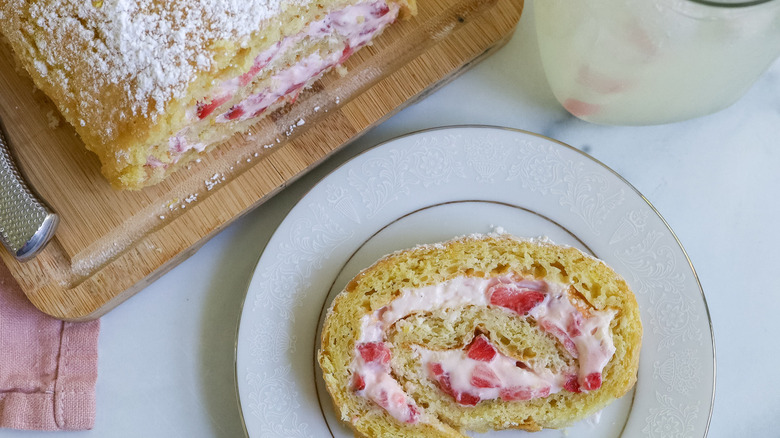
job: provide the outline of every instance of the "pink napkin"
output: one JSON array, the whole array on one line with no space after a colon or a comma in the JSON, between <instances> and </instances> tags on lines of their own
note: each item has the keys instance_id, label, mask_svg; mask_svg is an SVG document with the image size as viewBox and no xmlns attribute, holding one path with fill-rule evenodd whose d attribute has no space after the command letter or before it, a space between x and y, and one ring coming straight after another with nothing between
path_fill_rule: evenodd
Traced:
<instances>
[{"instance_id":1,"label":"pink napkin","mask_svg":"<svg viewBox=\"0 0 780 438\"><path fill-rule=\"evenodd\" d=\"M99 321L73 323L57 320L42 313L29 302L4 264L0 261L0 427L19 429L44 430L79 430L93 428L95 416L95 386L97 375L97 342L99 330Z\"/></svg>"}]
</instances>

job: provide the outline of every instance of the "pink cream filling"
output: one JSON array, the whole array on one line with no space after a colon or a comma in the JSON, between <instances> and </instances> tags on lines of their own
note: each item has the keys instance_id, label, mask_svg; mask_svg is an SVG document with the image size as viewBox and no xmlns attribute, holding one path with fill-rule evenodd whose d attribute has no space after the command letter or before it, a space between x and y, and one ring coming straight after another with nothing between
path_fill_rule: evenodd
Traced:
<instances>
[{"instance_id":1,"label":"pink cream filling","mask_svg":"<svg viewBox=\"0 0 780 438\"><path fill-rule=\"evenodd\" d=\"M501 354L484 335L478 334L469 346L462 350L436 351L414 347L429 378L437 383L440 389L464 406L472 406L483 400L501 399L507 401L541 398L560 391L585 392L598 389L601 385L601 373L616 351L608 328L616 311L581 309L573 303L568 293L569 285L505 277L494 278L459 277L444 283L417 289L407 289L389 304L362 318L361 335L355 347L355 357L352 363L353 387L357 394L374 401L400 421L414 424L424 414L391 375L390 364L392 345L385 341L387 328L413 313L455 308L467 305L495 307L521 317L532 317L542 330L556 338L572 358L578 358L579 366L556 373L548 369L535 369L532 365Z\"/></svg>"},{"instance_id":2,"label":"pink cream filling","mask_svg":"<svg viewBox=\"0 0 780 438\"><path fill-rule=\"evenodd\" d=\"M210 97L197 103L186 111L186 119L193 123L206 118L219 109L223 111L215 118L216 123L226 123L232 121L242 121L260 116L265 110L277 102L286 99L295 100L297 96L309 82L331 68L341 64L358 49L368 43L398 17L399 7L395 4L388 4L383 0L352 5L329 14L321 20L310 23L304 31L296 35L285 38L259 54L248 72L223 82L216 86ZM314 53L274 75L271 80L273 85L257 93L249 96L226 110L222 110L223 105L230 100L243 87L247 85L269 64L295 47L305 38L318 39L327 38L335 34L339 35L346 40L342 48L326 54ZM194 149L201 151L207 146L203 143L193 142L188 139L189 128L184 128L169 139L169 150L175 163L184 152ZM146 164L152 167L165 166L159 160L149 157Z\"/></svg>"},{"instance_id":3,"label":"pink cream filling","mask_svg":"<svg viewBox=\"0 0 780 438\"><path fill-rule=\"evenodd\" d=\"M526 400L542 397L560 391L567 381L565 376L555 374L548 370L533 370L526 363L502 354L493 346L485 335L480 334L463 350L434 351L421 348L416 349L422 358L422 363L430 378L436 382L441 390L449 395L461 405L472 406L483 400L501 399L505 401Z\"/></svg>"}]
</instances>

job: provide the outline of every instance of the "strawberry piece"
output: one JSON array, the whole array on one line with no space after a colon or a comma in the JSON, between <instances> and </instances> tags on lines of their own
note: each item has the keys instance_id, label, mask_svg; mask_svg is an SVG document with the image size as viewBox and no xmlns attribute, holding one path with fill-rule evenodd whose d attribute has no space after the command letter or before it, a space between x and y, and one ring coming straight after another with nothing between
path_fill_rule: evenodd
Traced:
<instances>
[{"instance_id":1,"label":"strawberry piece","mask_svg":"<svg viewBox=\"0 0 780 438\"><path fill-rule=\"evenodd\" d=\"M566 382L563 387L566 390L573 393L580 393L581 391L577 375L569 375Z\"/></svg>"},{"instance_id":2,"label":"strawberry piece","mask_svg":"<svg viewBox=\"0 0 780 438\"><path fill-rule=\"evenodd\" d=\"M627 87L627 82L613 78L597 71L592 70L587 64L580 67L576 78L577 82L600 94L610 94L623 92Z\"/></svg>"},{"instance_id":3,"label":"strawberry piece","mask_svg":"<svg viewBox=\"0 0 780 438\"><path fill-rule=\"evenodd\" d=\"M186 145L182 138L178 136L174 136L169 142L171 151L178 153L180 153L184 152L186 148L185 147Z\"/></svg>"},{"instance_id":4,"label":"strawberry piece","mask_svg":"<svg viewBox=\"0 0 780 438\"><path fill-rule=\"evenodd\" d=\"M270 61L273 55L263 58L256 58L250 70L240 76L239 80L241 87L245 86L251 82L255 77Z\"/></svg>"},{"instance_id":5,"label":"strawberry piece","mask_svg":"<svg viewBox=\"0 0 780 438\"><path fill-rule=\"evenodd\" d=\"M517 367L525 370L529 370L530 368L527 364L521 361L517 361L515 364Z\"/></svg>"},{"instance_id":6,"label":"strawberry piece","mask_svg":"<svg viewBox=\"0 0 780 438\"><path fill-rule=\"evenodd\" d=\"M352 48L348 45L346 45L342 52L342 54L337 64L342 64L354 53L354 49Z\"/></svg>"},{"instance_id":7,"label":"strawberry piece","mask_svg":"<svg viewBox=\"0 0 780 438\"><path fill-rule=\"evenodd\" d=\"M517 386L516 387L502 388L499 393L502 400L507 401L525 401L533 399L546 397L550 395L551 387L547 386L537 389L533 389L529 387Z\"/></svg>"},{"instance_id":8,"label":"strawberry piece","mask_svg":"<svg viewBox=\"0 0 780 438\"><path fill-rule=\"evenodd\" d=\"M420 410L412 403L408 403L405 395L401 392L388 393L388 391L383 389L376 398L373 399L378 405L389 411L395 412L391 414L401 421L411 424L418 422L420 417ZM401 407L402 410L397 409L393 409L393 407Z\"/></svg>"},{"instance_id":9,"label":"strawberry piece","mask_svg":"<svg viewBox=\"0 0 780 438\"><path fill-rule=\"evenodd\" d=\"M290 94L294 92L300 92L305 84L306 83L296 83L292 85L282 94L286 95Z\"/></svg>"},{"instance_id":10,"label":"strawberry piece","mask_svg":"<svg viewBox=\"0 0 780 438\"><path fill-rule=\"evenodd\" d=\"M389 7L385 4L383 3L379 5L375 5L372 11L371 10L371 15L376 18L379 18L385 15L389 12Z\"/></svg>"},{"instance_id":11,"label":"strawberry piece","mask_svg":"<svg viewBox=\"0 0 780 438\"><path fill-rule=\"evenodd\" d=\"M460 405L475 406L480 400L479 396L464 392L457 395L456 400Z\"/></svg>"},{"instance_id":12,"label":"strawberry piece","mask_svg":"<svg viewBox=\"0 0 780 438\"><path fill-rule=\"evenodd\" d=\"M501 382L497 375L486 365L479 363L473 370L470 382L472 386L479 388L496 388L501 386Z\"/></svg>"},{"instance_id":13,"label":"strawberry piece","mask_svg":"<svg viewBox=\"0 0 780 438\"><path fill-rule=\"evenodd\" d=\"M409 412L409 414L405 421L405 422L409 424L413 424L418 422L420 417L420 413L416 406L412 404L408 404Z\"/></svg>"},{"instance_id":14,"label":"strawberry piece","mask_svg":"<svg viewBox=\"0 0 780 438\"><path fill-rule=\"evenodd\" d=\"M481 335L476 336L472 342L468 347L467 356L470 358L475 360L489 362L496 356L497 352L495 348L491 344L486 336L479 334Z\"/></svg>"},{"instance_id":15,"label":"strawberry piece","mask_svg":"<svg viewBox=\"0 0 780 438\"><path fill-rule=\"evenodd\" d=\"M389 407L389 398L388 394L386 390L381 390L380 394L379 395L375 400L375 402L381 406L386 409Z\"/></svg>"},{"instance_id":16,"label":"strawberry piece","mask_svg":"<svg viewBox=\"0 0 780 438\"><path fill-rule=\"evenodd\" d=\"M226 95L219 96L212 99L207 103L203 102L197 102L196 107L197 116L201 119L208 117L213 111L223 104L231 99L232 95L230 94L224 94Z\"/></svg>"},{"instance_id":17,"label":"strawberry piece","mask_svg":"<svg viewBox=\"0 0 780 438\"><path fill-rule=\"evenodd\" d=\"M243 87L247 85L253 80L257 73L259 73L260 69L255 70L255 66L253 65L248 72L245 73L240 76L239 79L240 86Z\"/></svg>"},{"instance_id":18,"label":"strawberry piece","mask_svg":"<svg viewBox=\"0 0 780 438\"><path fill-rule=\"evenodd\" d=\"M438 379L439 385L442 390L443 391L453 397L453 398L457 398L455 393L451 386L450 378L448 374L442 376Z\"/></svg>"},{"instance_id":19,"label":"strawberry piece","mask_svg":"<svg viewBox=\"0 0 780 438\"><path fill-rule=\"evenodd\" d=\"M303 89L302 87L300 88L299 88L295 91L293 96L290 100L290 104L294 104L300 95Z\"/></svg>"},{"instance_id":20,"label":"strawberry piece","mask_svg":"<svg viewBox=\"0 0 780 438\"><path fill-rule=\"evenodd\" d=\"M502 388L499 392L501 399L505 401L523 401L530 400L533 396L533 392L530 387L517 386L515 387Z\"/></svg>"},{"instance_id":21,"label":"strawberry piece","mask_svg":"<svg viewBox=\"0 0 780 438\"><path fill-rule=\"evenodd\" d=\"M490 304L506 308L515 312L522 316L525 315L544 300L545 294L539 291L524 288L520 288L514 285L510 285L498 284L490 292L490 296L489 300Z\"/></svg>"},{"instance_id":22,"label":"strawberry piece","mask_svg":"<svg viewBox=\"0 0 780 438\"><path fill-rule=\"evenodd\" d=\"M225 114L225 118L228 120L234 120L244 115L245 113L244 109L241 106L237 105L232 107L231 107L229 111Z\"/></svg>"},{"instance_id":23,"label":"strawberry piece","mask_svg":"<svg viewBox=\"0 0 780 438\"><path fill-rule=\"evenodd\" d=\"M261 115L268 107L263 107L253 113L250 117L251 118L257 117Z\"/></svg>"},{"instance_id":24,"label":"strawberry piece","mask_svg":"<svg viewBox=\"0 0 780 438\"><path fill-rule=\"evenodd\" d=\"M356 373L356 374L353 375L352 382L352 386L353 390L358 391L365 389L365 382L362 376L362 375Z\"/></svg>"},{"instance_id":25,"label":"strawberry piece","mask_svg":"<svg viewBox=\"0 0 780 438\"><path fill-rule=\"evenodd\" d=\"M440 363L428 363L428 371L434 376L433 378L437 383L440 389L445 393L452 397L458 404L469 406L474 406L481 400L479 396L466 392L457 392L452 387L449 373L444 372L443 368ZM485 367L491 374L492 372L489 368Z\"/></svg>"},{"instance_id":26,"label":"strawberry piece","mask_svg":"<svg viewBox=\"0 0 780 438\"><path fill-rule=\"evenodd\" d=\"M434 371L435 380L438 384L441 390L446 393L454 397L456 396L453 391L451 386L449 374L443 372L439 363L434 365L438 365L438 369Z\"/></svg>"},{"instance_id":27,"label":"strawberry piece","mask_svg":"<svg viewBox=\"0 0 780 438\"><path fill-rule=\"evenodd\" d=\"M577 99L569 98L564 101L563 104L564 108L572 114L578 117L586 117L598 113L601 109L601 105L585 102Z\"/></svg>"},{"instance_id":28,"label":"strawberry piece","mask_svg":"<svg viewBox=\"0 0 780 438\"><path fill-rule=\"evenodd\" d=\"M602 381L602 377L600 372L594 372L587 375L584 382L583 388L588 391L594 390L600 388Z\"/></svg>"},{"instance_id":29,"label":"strawberry piece","mask_svg":"<svg viewBox=\"0 0 780 438\"><path fill-rule=\"evenodd\" d=\"M368 342L366 343L362 343L357 346L358 351L365 363L372 363L384 365L389 363L391 356L389 348L382 342Z\"/></svg>"},{"instance_id":30,"label":"strawberry piece","mask_svg":"<svg viewBox=\"0 0 780 438\"><path fill-rule=\"evenodd\" d=\"M545 319L538 321L544 331L552 335L560 341L564 347L569 353L573 358L578 358L578 351L575 344L566 332L552 323Z\"/></svg>"},{"instance_id":31,"label":"strawberry piece","mask_svg":"<svg viewBox=\"0 0 780 438\"><path fill-rule=\"evenodd\" d=\"M583 322L583 318L582 314L577 311L573 311L571 317L567 326L567 331L569 336L574 337L582 335L580 328Z\"/></svg>"},{"instance_id":32,"label":"strawberry piece","mask_svg":"<svg viewBox=\"0 0 780 438\"><path fill-rule=\"evenodd\" d=\"M429 364L429 370L435 375L435 379L440 389L445 393L452 397L458 404L475 406L480 400L478 396L468 393L462 393L454 391L451 385L450 377L448 373L444 373L440 364Z\"/></svg>"},{"instance_id":33,"label":"strawberry piece","mask_svg":"<svg viewBox=\"0 0 780 438\"><path fill-rule=\"evenodd\" d=\"M657 55L659 47L657 40L650 35L640 21L635 18L626 23L624 28L627 37L626 41L632 45L639 52L649 57L653 57Z\"/></svg>"}]
</instances>

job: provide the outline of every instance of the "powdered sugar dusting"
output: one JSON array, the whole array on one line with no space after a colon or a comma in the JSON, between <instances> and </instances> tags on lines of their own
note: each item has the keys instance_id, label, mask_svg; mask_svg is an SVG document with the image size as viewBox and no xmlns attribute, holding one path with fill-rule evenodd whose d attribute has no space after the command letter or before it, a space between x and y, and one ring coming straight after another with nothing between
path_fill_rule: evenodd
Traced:
<instances>
[{"instance_id":1,"label":"powdered sugar dusting","mask_svg":"<svg viewBox=\"0 0 780 438\"><path fill-rule=\"evenodd\" d=\"M105 95L106 89L128 109L123 117L141 115L153 118L164 111L168 102L182 96L198 72L210 69L214 61L213 52L204 49L219 41L230 40L241 46L246 45L252 32L261 28L264 21L277 15L283 7L308 5L312 0L105 0L101 2L78 0L29 0L20 7L11 1L0 7L4 19L19 20L18 32L16 37L27 42L35 59L35 68L50 81L66 88L66 94L76 102L88 102L78 110L87 112L93 101ZM79 85L94 84L91 89L67 89L66 77L79 77ZM101 119L87 114L77 114L91 123ZM30 18L24 18L26 9ZM52 70L60 73L52 75Z\"/></svg>"}]
</instances>

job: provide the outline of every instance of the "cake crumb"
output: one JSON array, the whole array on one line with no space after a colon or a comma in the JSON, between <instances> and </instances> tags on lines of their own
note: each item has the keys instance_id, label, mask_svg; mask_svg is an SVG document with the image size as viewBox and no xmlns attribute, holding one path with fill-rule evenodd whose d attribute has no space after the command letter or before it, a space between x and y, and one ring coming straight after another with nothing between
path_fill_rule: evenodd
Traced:
<instances>
[{"instance_id":1,"label":"cake crumb","mask_svg":"<svg viewBox=\"0 0 780 438\"><path fill-rule=\"evenodd\" d=\"M58 128L60 125L60 119L55 113L53 110L49 110L46 115L48 122L48 124L49 128L54 129Z\"/></svg>"},{"instance_id":2,"label":"cake crumb","mask_svg":"<svg viewBox=\"0 0 780 438\"><path fill-rule=\"evenodd\" d=\"M491 225L491 234L496 234L500 235L503 234L507 234L507 232L505 228L501 226L497 225Z\"/></svg>"}]
</instances>

